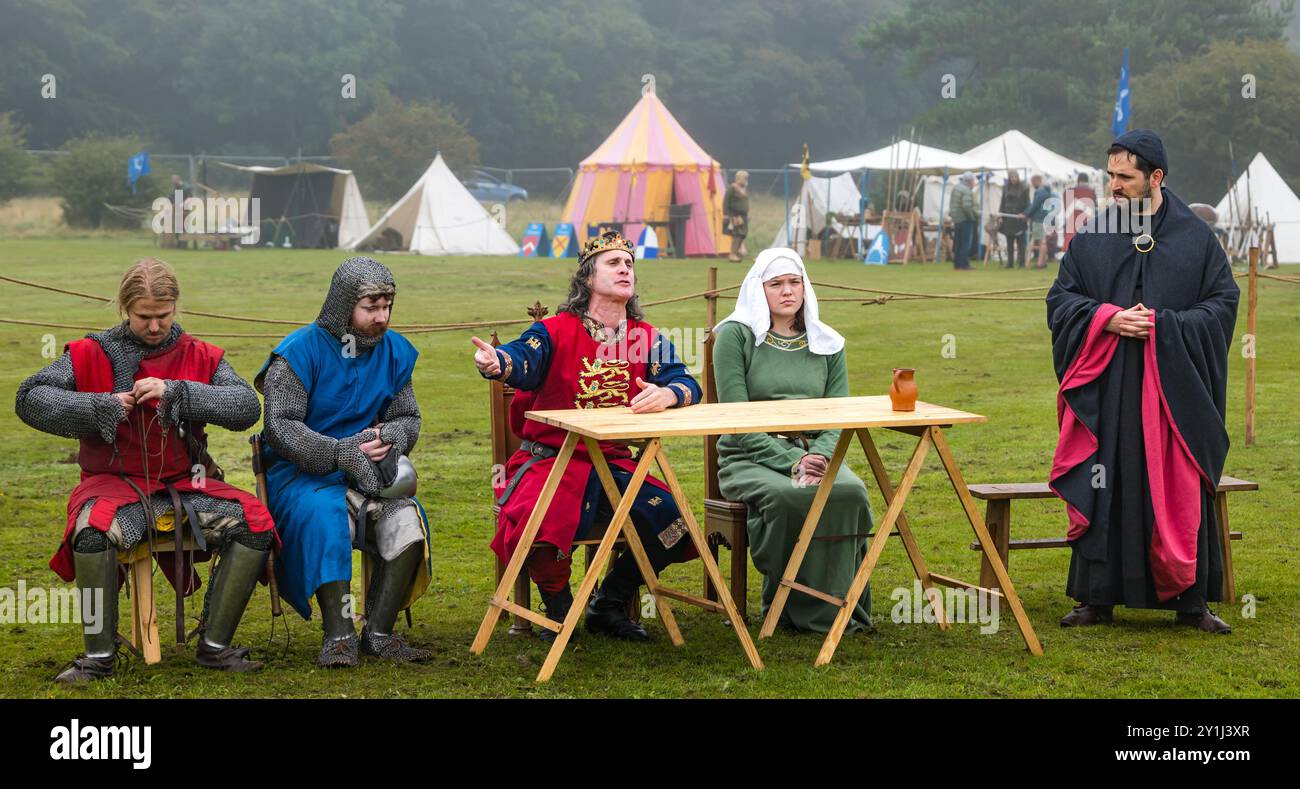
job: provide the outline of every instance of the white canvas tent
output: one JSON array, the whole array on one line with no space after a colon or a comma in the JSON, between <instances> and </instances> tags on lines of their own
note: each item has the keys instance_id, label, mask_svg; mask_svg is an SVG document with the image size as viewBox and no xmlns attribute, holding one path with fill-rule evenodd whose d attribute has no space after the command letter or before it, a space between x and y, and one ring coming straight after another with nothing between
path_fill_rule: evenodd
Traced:
<instances>
[{"instance_id":1,"label":"white canvas tent","mask_svg":"<svg viewBox=\"0 0 1300 789\"><path fill-rule=\"evenodd\" d=\"M221 162L224 167L253 174L249 197L258 201L260 220L274 224L274 229L261 231L261 239L278 247L281 237L291 237L293 246L311 248L336 248L348 249L365 233L370 223L353 171L302 162L280 167L244 166ZM243 217L246 225L252 217Z\"/></svg>"},{"instance_id":2,"label":"white canvas tent","mask_svg":"<svg viewBox=\"0 0 1300 789\"><path fill-rule=\"evenodd\" d=\"M967 151L963 155L995 164L990 168L1003 174L1008 167L1021 171L1023 181L1035 173L1042 174L1057 191L1076 182L1079 173L1086 173L1094 189L1100 189L1101 172L1098 168L1067 158L1048 149L1014 128Z\"/></svg>"},{"instance_id":3,"label":"white canvas tent","mask_svg":"<svg viewBox=\"0 0 1300 789\"><path fill-rule=\"evenodd\" d=\"M430 166L405 195L386 212L350 249L374 249L409 252L424 255L517 255L519 246L478 201L467 191L438 154Z\"/></svg>"},{"instance_id":4,"label":"white canvas tent","mask_svg":"<svg viewBox=\"0 0 1300 789\"><path fill-rule=\"evenodd\" d=\"M846 172L832 178L814 177L804 181L798 199L791 204L789 220L782 223L772 243L772 247L790 247L804 255L808 237L817 237L825 227L828 213L853 215L861 212L861 194L852 176ZM860 229L857 225L847 226L835 221L831 227L837 234L843 236L856 235ZM793 236L793 247L789 238Z\"/></svg>"},{"instance_id":5,"label":"white canvas tent","mask_svg":"<svg viewBox=\"0 0 1300 789\"><path fill-rule=\"evenodd\" d=\"M1235 233L1249 220L1255 225L1273 223L1279 263L1300 263L1300 199L1260 151L1238 179L1234 187L1218 203L1215 208L1218 218L1218 226Z\"/></svg>"},{"instance_id":6,"label":"white canvas tent","mask_svg":"<svg viewBox=\"0 0 1300 789\"><path fill-rule=\"evenodd\" d=\"M906 140L900 140L892 145L851 157L810 163L809 167L815 173L827 174L852 172L866 170L900 170L942 173L946 167L950 173L971 170L992 169L998 166L996 162L914 143ZM800 163L793 163L792 167L799 167Z\"/></svg>"}]
</instances>

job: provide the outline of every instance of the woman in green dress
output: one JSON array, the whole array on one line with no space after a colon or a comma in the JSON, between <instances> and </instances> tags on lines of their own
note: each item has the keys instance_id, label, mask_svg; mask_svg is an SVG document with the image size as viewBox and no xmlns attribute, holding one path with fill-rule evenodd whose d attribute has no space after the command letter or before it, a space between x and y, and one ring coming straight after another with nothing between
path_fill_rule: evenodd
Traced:
<instances>
[{"instance_id":1,"label":"woman in green dress","mask_svg":"<svg viewBox=\"0 0 1300 789\"><path fill-rule=\"evenodd\" d=\"M802 260L793 250L781 248L761 251L742 284L735 311L717 325L712 363L720 402L800 399L849 396L843 337L818 319L817 302ZM833 430L792 436L757 433L723 435L718 442L720 491L727 499L747 504L751 560L763 575L762 603L766 615L841 431ZM872 521L866 485L844 464L836 476L815 536L843 538L813 541L806 554L796 581L829 594L844 597L868 547L865 535L871 528ZM792 591L778 624L798 630L828 631L839 609L810 596ZM871 629L869 587L854 607L848 630Z\"/></svg>"}]
</instances>

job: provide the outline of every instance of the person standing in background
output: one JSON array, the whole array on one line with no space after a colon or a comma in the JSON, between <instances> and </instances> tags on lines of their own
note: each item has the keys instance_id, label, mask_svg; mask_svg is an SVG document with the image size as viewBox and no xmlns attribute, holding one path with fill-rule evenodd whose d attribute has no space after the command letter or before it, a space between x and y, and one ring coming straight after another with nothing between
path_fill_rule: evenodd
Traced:
<instances>
[{"instance_id":1,"label":"person standing in background","mask_svg":"<svg viewBox=\"0 0 1300 789\"><path fill-rule=\"evenodd\" d=\"M1008 173L1008 179L1004 188L999 210L1000 215L999 233L1006 238L1007 256L1006 268L1025 267L1025 244L1024 233L1026 226L1024 215L1030 200L1028 186L1021 181L1017 171L1011 169Z\"/></svg>"},{"instance_id":2,"label":"person standing in background","mask_svg":"<svg viewBox=\"0 0 1300 789\"><path fill-rule=\"evenodd\" d=\"M963 173L953 190L948 214L953 223L953 258L955 270L970 270L969 258L975 237L978 214L972 189L976 179L970 171Z\"/></svg>"},{"instance_id":3,"label":"person standing in background","mask_svg":"<svg viewBox=\"0 0 1300 789\"><path fill-rule=\"evenodd\" d=\"M738 170L733 183L729 185L723 199L724 230L731 238L731 245L728 260L732 262L740 262L746 254L745 240L748 232L749 199L747 190L749 174L744 170Z\"/></svg>"},{"instance_id":4,"label":"person standing in background","mask_svg":"<svg viewBox=\"0 0 1300 789\"><path fill-rule=\"evenodd\" d=\"M1040 174L1034 174L1031 178L1031 183L1034 188L1033 201L1024 213L1024 217L1029 224L1031 249L1036 249L1036 262L1031 268L1040 269L1046 268L1046 258L1047 250L1045 221L1049 213L1049 201L1054 196L1051 189Z\"/></svg>"}]
</instances>

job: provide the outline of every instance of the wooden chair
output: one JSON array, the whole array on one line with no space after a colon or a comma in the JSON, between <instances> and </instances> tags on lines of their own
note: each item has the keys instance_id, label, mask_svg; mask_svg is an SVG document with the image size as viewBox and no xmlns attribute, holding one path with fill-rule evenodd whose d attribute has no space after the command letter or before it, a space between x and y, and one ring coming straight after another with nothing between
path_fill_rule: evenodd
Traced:
<instances>
[{"instance_id":1,"label":"wooden chair","mask_svg":"<svg viewBox=\"0 0 1300 789\"><path fill-rule=\"evenodd\" d=\"M720 491L718 477L717 436L706 436L704 450L705 493L703 530L713 559L717 563L720 545L730 550L730 592L740 616L747 620L748 537L747 526L747 507L744 503L725 500ZM704 402L719 402L713 370L713 349L715 337L712 329L716 321L714 300L710 300L706 334L703 346ZM706 571L704 575L704 596L709 600L718 601L717 593L710 582ZM708 290L716 290L716 268L710 268Z\"/></svg>"},{"instance_id":2,"label":"wooden chair","mask_svg":"<svg viewBox=\"0 0 1300 789\"><path fill-rule=\"evenodd\" d=\"M163 561L161 554L174 554L176 549L174 540L168 531L166 538L141 542L123 561L127 570L132 624L128 642L133 649L149 666L162 661L152 569L153 560ZM260 436L254 435L249 438L252 448L252 467L255 475L257 497L266 505L266 492L265 476L260 455ZM272 617L283 615L274 573L274 553L268 556ZM182 550L188 552L200 550L190 534L185 534L182 543ZM183 620L177 623L177 645L186 643L195 633L183 634ZM173 528L184 528L187 522L182 512L173 515ZM216 557L214 553L208 564ZM183 604L179 609L183 613Z\"/></svg>"},{"instance_id":3,"label":"wooden chair","mask_svg":"<svg viewBox=\"0 0 1300 789\"><path fill-rule=\"evenodd\" d=\"M740 615L747 620L748 555L747 506L742 502L729 501L721 494L718 478L717 436L706 436L704 450L705 494L704 505L705 517L703 528L713 560L718 562L719 546L726 546L731 552L729 590ZM718 402L718 397L713 362L715 335L712 330L716 322L716 295L705 296L707 305L706 336L703 345L703 380L704 402ZM814 541L852 539L869 539L875 533L866 532L849 535L813 536ZM713 602L719 599L706 574L704 578L704 596ZM714 292L717 288L717 267L711 267L708 273L707 289ZM890 537L899 535L896 529Z\"/></svg>"},{"instance_id":4,"label":"wooden chair","mask_svg":"<svg viewBox=\"0 0 1300 789\"><path fill-rule=\"evenodd\" d=\"M1056 495L1045 482L970 485L969 489L973 497L987 502L985 520L991 536L1004 565L1008 565L1009 551L1014 550L1054 548L1068 548L1070 543L1063 538L1010 539L1011 501L1019 499L1057 499ZM1219 480L1216 492L1216 509L1220 524L1219 534L1223 560L1223 578L1222 595L1225 602L1237 602L1231 542L1243 538L1242 532L1230 530L1226 496L1229 492L1258 490L1258 483L1225 476ZM982 561L981 585L991 589L998 586L986 558ZM970 548L979 550L978 544L973 543Z\"/></svg>"},{"instance_id":5,"label":"wooden chair","mask_svg":"<svg viewBox=\"0 0 1300 789\"><path fill-rule=\"evenodd\" d=\"M501 381L489 380L489 394L491 453L494 470L504 468L511 455L521 446L522 439L511 430L509 414L516 390ZM585 538L574 542L585 547L586 568L590 568L597 548L609 523L596 521ZM526 572L521 572L515 584L513 599L516 604L527 608L531 607L531 582ZM502 619L510 617L512 621L509 631L510 635L529 635L533 632L531 623L519 616L511 616L502 610ZM542 320L550 310L537 302L526 311L535 320ZM633 620L640 620L640 600L629 600L628 613ZM495 556L495 580L498 585L505 571L505 563ZM615 550L611 557L611 564L626 548L626 542L620 538L615 544ZM494 501L491 508L492 522L495 528L500 508ZM497 332L491 333L491 346L496 347L501 344Z\"/></svg>"}]
</instances>

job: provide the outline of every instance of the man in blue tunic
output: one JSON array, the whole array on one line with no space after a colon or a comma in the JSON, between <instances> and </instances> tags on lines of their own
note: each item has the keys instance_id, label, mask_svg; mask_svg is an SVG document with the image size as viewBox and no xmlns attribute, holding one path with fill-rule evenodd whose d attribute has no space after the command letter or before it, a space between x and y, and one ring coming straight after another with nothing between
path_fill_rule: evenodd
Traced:
<instances>
[{"instance_id":1,"label":"man in blue tunic","mask_svg":"<svg viewBox=\"0 0 1300 789\"><path fill-rule=\"evenodd\" d=\"M360 653L407 662L427 660L431 653L411 647L394 629L397 613L422 595L429 582L428 523L414 492L414 471L406 457L418 439L421 419L410 379L419 353L405 337L387 329L396 288L391 271L373 259L354 256L335 271L327 297L315 323L292 332L276 347L254 381L265 396L265 439L270 508L281 531L283 547L276 566L282 596L305 618L310 618L312 595L320 607L324 639L317 663L324 667L357 666ZM353 622L350 589L353 547L362 551L373 576L365 593L365 623L359 640Z\"/></svg>"}]
</instances>

